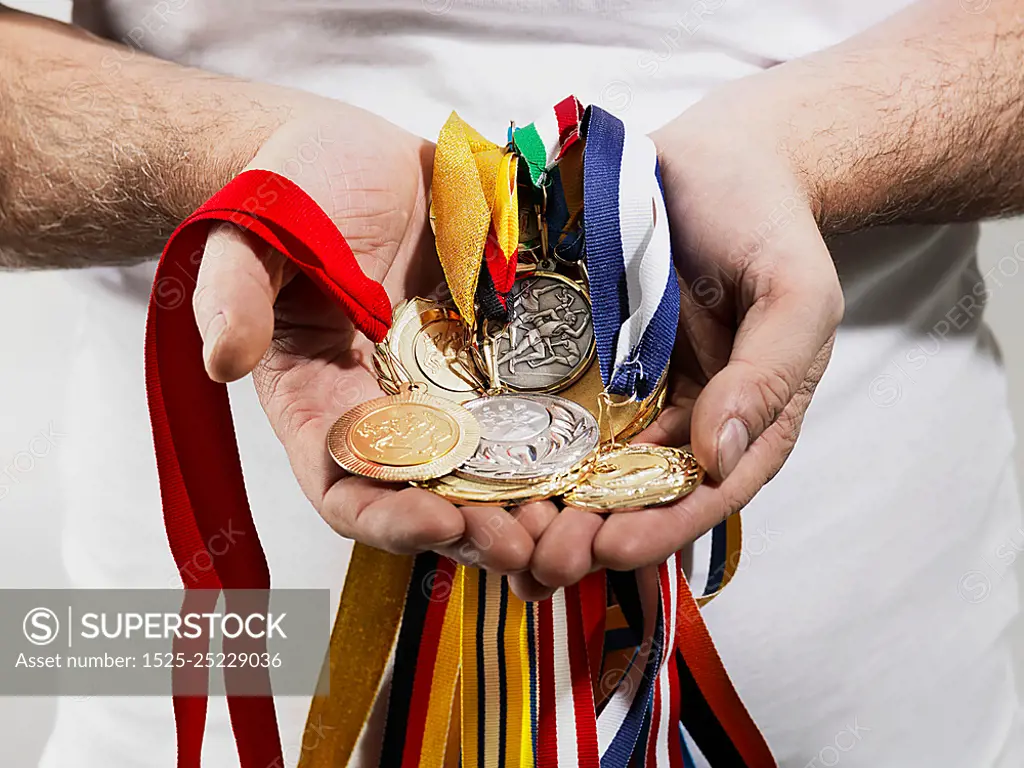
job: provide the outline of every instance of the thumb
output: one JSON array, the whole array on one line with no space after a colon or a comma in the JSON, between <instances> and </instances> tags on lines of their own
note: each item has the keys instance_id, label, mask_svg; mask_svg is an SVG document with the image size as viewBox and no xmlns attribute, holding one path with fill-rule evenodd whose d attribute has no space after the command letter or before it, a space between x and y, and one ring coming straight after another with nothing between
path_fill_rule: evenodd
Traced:
<instances>
[{"instance_id":1,"label":"thumb","mask_svg":"<svg viewBox=\"0 0 1024 768\"><path fill-rule=\"evenodd\" d=\"M804 274L776 275L776 280L764 281L771 286L769 292L755 298L741 321L727 365L712 377L695 402L692 420L692 445L696 458L719 482L732 473L751 444L773 423L803 386L819 354L832 337L843 311L842 293L826 250L819 269L802 268Z\"/></svg>"},{"instance_id":2,"label":"thumb","mask_svg":"<svg viewBox=\"0 0 1024 768\"><path fill-rule=\"evenodd\" d=\"M193 301L195 319L203 341L203 356L207 373L214 381L225 382L236 380L250 373L263 356L271 343L274 327L274 302L286 278L287 261L284 256L258 239L231 224L221 224L210 231L200 266Z\"/></svg>"}]
</instances>

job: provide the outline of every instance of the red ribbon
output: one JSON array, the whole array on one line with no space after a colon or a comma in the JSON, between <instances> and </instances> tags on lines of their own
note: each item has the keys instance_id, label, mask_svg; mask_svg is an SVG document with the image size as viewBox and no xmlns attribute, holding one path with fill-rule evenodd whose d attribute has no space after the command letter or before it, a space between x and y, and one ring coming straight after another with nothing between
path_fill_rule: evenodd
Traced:
<instances>
[{"instance_id":1,"label":"red ribbon","mask_svg":"<svg viewBox=\"0 0 1024 768\"><path fill-rule=\"evenodd\" d=\"M709 707L748 768L773 768L777 765L764 738L740 699L718 654L685 576L680 568L678 576L678 605L675 642Z\"/></svg>"},{"instance_id":2,"label":"red ribbon","mask_svg":"<svg viewBox=\"0 0 1024 768\"><path fill-rule=\"evenodd\" d=\"M390 325L391 307L383 287L363 274L348 244L329 217L302 189L283 177L269 171L253 170L239 175L180 225L168 242L158 266L148 312L145 361L148 396L168 542L187 591L183 610L207 609L221 588L267 590L270 586L269 570L248 505L226 387L209 379L204 370L201 339L190 306L208 233L219 222L231 222L280 252L342 306L358 329L374 341L381 341ZM269 681L263 679L262 696L232 696L232 676L226 675L230 714L242 768L275 768L284 764ZM192 694L199 674L205 686L206 670L174 670L174 709L178 740L178 768L199 768L205 721L207 696L181 694L188 682ZM235 609L244 598L246 610L260 609L260 599L229 597ZM233 532L234 543L226 548L209 545L226 531ZM175 651L205 649L208 640L190 643L175 642Z\"/></svg>"}]
</instances>

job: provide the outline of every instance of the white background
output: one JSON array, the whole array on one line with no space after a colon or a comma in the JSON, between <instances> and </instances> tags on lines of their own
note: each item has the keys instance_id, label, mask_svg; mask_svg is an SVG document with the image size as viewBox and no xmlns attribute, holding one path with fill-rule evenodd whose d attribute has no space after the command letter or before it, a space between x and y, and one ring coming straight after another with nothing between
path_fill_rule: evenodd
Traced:
<instances>
[{"instance_id":1,"label":"white background","mask_svg":"<svg viewBox=\"0 0 1024 768\"><path fill-rule=\"evenodd\" d=\"M64 360L75 341L76 298L73 287L58 274L0 274L0 351L5 362L0 387L0 472L11 463L16 453L25 451L36 436L50 429L61 432ZM54 455L34 459L32 466L0 499L0 589L66 587L60 559L59 534L62 513L54 485L57 479ZM982 239L982 274L995 267L1002 286L989 285L993 293L986 315L1002 347L1010 380L1011 400L1018 432L1024 430L1024 324L1024 277L1014 253L1024 255L1024 219L985 224ZM0 766L34 766L52 723L54 704L47 699L0 699ZM33 12L66 18L71 4L62 0L6 0L5 4ZM1019 667L1024 671L1024 627L1018 626ZM1024 451L1018 449L1018 472L1024 477ZM1018 567L1018 577L1024 580L1024 567ZM1024 531L1013 540L1024 543ZM59 441L53 451L60 451Z\"/></svg>"}]
</instances>

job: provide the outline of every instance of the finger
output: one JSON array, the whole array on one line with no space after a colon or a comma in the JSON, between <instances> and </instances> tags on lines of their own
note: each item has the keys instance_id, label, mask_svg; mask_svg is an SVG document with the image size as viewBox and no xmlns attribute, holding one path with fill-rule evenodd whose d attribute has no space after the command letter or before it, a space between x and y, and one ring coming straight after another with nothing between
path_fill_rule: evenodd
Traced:
<instances>
[{"instance_id":1,"label":"finger","mask_svg":"<svg viewBox=\"0 0 1024 768\"><path fill-rule=\"evenodd\" d=\"M535 542L539 540L544 532L558 515L558 508L553 501L544 500L527 503L512 510L511 514L516 520L527 532Z\"/></svg>"},{"instance_id":2,"label":"finger","mask_svg":"<svg viewBox=\"0 0 1024 768\"><path fill-rule=\"evenodd\" d=\"M709 507L717 511L721 506L720 499L714 497L715 491L708 486L702 490L713 497L705 500L689 497L675 505L610 515L595 537L593 551L596 565L614 570L625 571L663 562L673 553L681 549L704 532L702 519L708 521L707 530L717 521L712 515L698 513Z\"/></svg>"},{"instance_id":3,"label":"finger","mask_svg":"<svg viewBox=\"0 0 1024 768\"><path fill-rule=\"evenodd\" d=\"M813 245L818 252L800 261L800 269L772 266L773 273L749 274L744 278L757 291L740 325L728 364L711 379L695 403L692 422L692 443L696 457L716 479L722 480L734 470L749 446L783 411L804 381L813 362L834 331L842 315L842 297L835 271L823 242L815 231Z\"/></svg>"},{"instance_id":4,"label":"finger","mask_svg":"<svg viewBox=\"0 0 1024 768\"><path fill-rule=\"evenodd\" d=\"M460 509L466 523L462 536L452 544L438 548L438 552L464 565L482 568L504 574L523 570L528 567L534 547L533 540L527 531L505 510L499 507L469 506Z\"/></svg>"},{"instance_id":5,"label":"finger","mask_svg":"<svg viewBox=\"0 0 1024 768\"><path fill-rule=\"evenodd\" d=\"M509 586L513 593L522 600L526 602L538 602L549 598L553 595L555 590L542 584L528 571L509 574Z\"/></svg>"},{"instance_id":6,"label":"finger","mask_svg":"<svg viewBox=\"0 0 1024 768\"><path fill-rule=\"evenodd\" d=\"M574 508L568 507L560 512L555 520L549 525L536 546L530 568L537 581L546 586L554 588L568 586L579 582L593 567L592 544L602 524L601 516Z\"/></svg>"},{"instance_id":7,"label":"finger","mask_svg":"<svg viewBox=\"0 0 1024 768\"><path fill-rule=\"evenodd\" d=\"M320 507L321 514L331 527L342 535L373 547L397 554L412 554L429 550L438 550L460 540L466 532L466 522L463 515L455 506L436 495L425 490L413 487L399 489L395 486L356 476L348 476L334 484L327 492Z\"/></svg>"},{"instance_id":8,"label":"finger","mask_svg":"<svg viewBox=\"0 0 1024 768\"><path fill-rule=\"evenodd\" d=\"M723 482L706 481L687 496L672 504L638 511L610 515L595 538L593 546L595 565L616 570L628 570L662 562L673 552L680 550L744 507L763 485L777 472L795 443L800 421L812 394L812 387L802 387L781 415L750 448L744 459Z\"/></svg>"},{"instance_id":9,"label":"finger","mask_svg":"<svg viewBox=\"0 0 1024 768\"><path fill-rule=\"evenodd\" d=\"M250 372L264 355L272 339L274 324L273 304L285 278L287 261L283 255L231 224L221 224L212 230L208 238L199 270L193 301L194 314L204 344L203 353L207 374L216 381L226 382L241 378Z\"/></svg>"},{"instance_id":10,"label":"finger","mask_svg":"<svg viewBox=\"0 0 1024 768\"><path fill-rule=\"evenodd\" d=\"M690 432L693 407L693 399L681 405L676 405L670 402L666 404L655 420L636 436L631 442L671 446L680 446L690 442Z\"/></svg>"}]
</instances>

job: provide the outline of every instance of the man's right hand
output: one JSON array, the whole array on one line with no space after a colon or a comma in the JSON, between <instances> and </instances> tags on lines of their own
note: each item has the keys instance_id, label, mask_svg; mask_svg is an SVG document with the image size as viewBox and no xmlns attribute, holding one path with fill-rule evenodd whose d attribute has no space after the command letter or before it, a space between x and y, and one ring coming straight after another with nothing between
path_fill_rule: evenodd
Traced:
<instances>
[{"instance_id":1,"label":"man's right hand","mask_svg":"<svg viewBox=\"0 0 1024 768\"><path fill-rule=\"evenodd\" d=\"M349 408L381 395L371 364L373 344L359 333L341 310L281 255L232 225L223 225L210 233L193 301L197 324L204 341L204 363L212 379L226 383L252 372L259 398L277 435L285 447L299 485L326 522L339 534L397 554L434 549L459 561L507 573L527 569L535 540L546 521L536 521L534 534L529 513L517 515L495 507L472 506L458 508L429 492L348 475L335 464L326 448L326 436L333 422ZM434 146L369 113L325 101L314 110L304 110L273 133L247 167L278 172L300 186L324 209L341 231L367 275L383 284L392 302L434 293L444 284L428 221L427 199Z\"/></svg>"}]
</instances>

